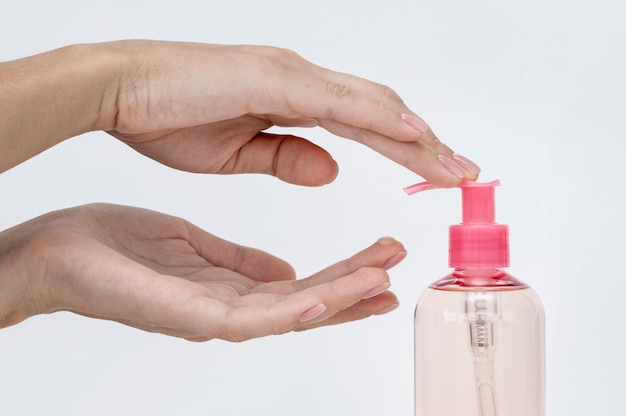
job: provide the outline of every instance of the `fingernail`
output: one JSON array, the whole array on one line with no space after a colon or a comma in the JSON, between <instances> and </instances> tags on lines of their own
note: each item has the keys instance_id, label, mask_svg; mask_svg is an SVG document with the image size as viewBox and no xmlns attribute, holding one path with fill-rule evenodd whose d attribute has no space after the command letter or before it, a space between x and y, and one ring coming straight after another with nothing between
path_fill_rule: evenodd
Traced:
<instances>
[{"instance_id":1,"label":"fingernail","mask_svg":"<svg viewBox=\"0 0 626 416\"><path fill-rule=\"evenodd\" d=\"M473 175L477 175L481 172L481 168L475 163L469 159L455 152L453 155L454 162L455 161L469 173Z\"/></svg>"},{"instance_id":2,"label":"fingernail","mask_svg":"<svg viewBox=\"0 0 626 416\"><path fill-rule=\"evenodd\" d=\"M458 163L451 159L445 156L439 155L438 158L441 163L448 171L456 176L461 179L465 177L465 171Z\"/></svg>"},{"instance_id":3,"label":"fingernail","mask_svg":"<svg viewBox=\"0 0 626 416\"><path fill-rule=\"evenodd\" d=\"M382 308L379 310L373 313L373 315L382 315L390 312L398 308L399 306L399 302L398 304L397 302Z\"/></svg>"},{"instance_id":4,"label":"fingernail","mask_svg":"<svg viewBox=\"0 0 626 416\"><path fill-rule=\"evenodd\" d=\"M323 313L326 309L326 306L323 304L319 304L307 310L300 315L299 322L303 323L311 320L317 317Z\"/></svg>"},{"instance_id":5,"label":"fingernail","mask_svg":"<svg viewBox=\"0 0 626 416\"><path fill-rule=\"evenodd\" d=\"M379 244L385 246L391 245L395 243L396 241L394 238L390 237L382 237L376 242Z\"/></svg>"},{"instance_id":6,"label":"fingernail","mask_svg":"<svg viewBox=\"0 0 626 416\"><path fill-rule=\"evenodd\" d=\"M362 297L362 299L368 299L376 296L386 291L392 285L388 282L386 282L378 286L367 291Z\"/></svg>"},{"instance_id":7,"label":"fingernail","mask_svg":"<svg viewBox=\"0 0 626 416\"><path fill-rule=\"evenodd\" d=\"M405 251L401 251L386 261L382 266L383 270L388 270L392 268L398 264L407 256L407 252Z\"/></svg>"},{"instance_id":8,"label":"fingernail","mask_svg":"<svg viewBox=\"0 0 626 416\"><path fill-rule=\"evenodd\" d=\"M421 119L417 117L410 115L406 114L402 114L401 116L404 121L412 127L421 133L423 133L427 131L428 127L426 123Z\"/></svg>"}]
</instances>

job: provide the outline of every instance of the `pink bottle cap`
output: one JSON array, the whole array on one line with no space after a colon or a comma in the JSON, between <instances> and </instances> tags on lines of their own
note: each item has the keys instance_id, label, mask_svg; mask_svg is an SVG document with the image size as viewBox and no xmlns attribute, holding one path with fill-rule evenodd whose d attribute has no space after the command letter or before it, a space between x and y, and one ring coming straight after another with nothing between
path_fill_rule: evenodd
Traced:
<instances>
[{"instance_id":1,"label":"pink bottle cap","mask_svg":"<svg viewBox=\"0 0 626 416\"><path fill-rule=\"evenodd\" d=\"M495 186L501 185L499 180L485 183L481 183L470 181L462 181L459 186L462 191L463 220L461 224L449 226L449 266L456 268L497 268L509 266L508 225L495 223ZM408 187L404 189L407 194L411 195L415 193L437 188L425 181Z\"/></svg>"}]
</instances>

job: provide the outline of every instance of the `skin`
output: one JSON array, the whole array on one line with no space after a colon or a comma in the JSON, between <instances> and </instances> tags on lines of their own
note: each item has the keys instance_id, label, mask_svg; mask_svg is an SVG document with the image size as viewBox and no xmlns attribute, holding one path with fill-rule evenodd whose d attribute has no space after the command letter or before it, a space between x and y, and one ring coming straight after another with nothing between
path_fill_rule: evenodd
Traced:
<instances>
[{"instance_id":1,"label":"skin","mask_svg":"<svg viewBox=\"0 0 626 416\"><path fill-rule=\"evenodd\" d=\"M272 175L289 183L310 186L328 184L337 176L338 166L329 153L304 138L266 133L271 126L324 128L336 135L360 142L440 186L456 186L462 179L445 168L437 156L453 157L453 151L438 140L429 127L416 128L402 119L405 114L420 120L390 88L363 79L316 66L289 50L262 46L234 46L146 41L124 41L89 45L76 45L0 65L0 173L67 139L89 131L103 130L142 154L173 168L191 172L226 174L257 173ZM114 320L137 328L198 341L216 338L235 341L346 322L389 311L397 306L397 298L390 291L387 270L407 255L403 245L386 237L357 254L307 278L297 279L291 265L266 253L222 240L181 219L142 209L104 204L95 204L53 212L0 232L0 326L13 325L36 314L65 310L97 318ZM465 171L465 179L476 179L477 171Z\"/></svg>"},{"instance_id":2,"label":"skin","mask_svg":"<svg viewBox=\"0 0 626 416\"><path fill-rule=\"evenodd\" d=\"M143 209L105 204L92 204L49 213L0 233L0 292L3 298L0 308L3 326L12 325L35 314L66 310L93 317L117 321L141 329L199 341L219 338L234 341L360 319L397 303L395 296L384 290L390 278L382 266L399 253L405 253L403 246L388 237L348 259L338 263L307 278L296 280L293 268L287 263L262 251L230 243L208 233L182 219ZM325 309L301 323L302 315L318 305L325 305ZM370 289L380 287L382 293L369 299L362 299Z\"/></svg>"}]
</instances>

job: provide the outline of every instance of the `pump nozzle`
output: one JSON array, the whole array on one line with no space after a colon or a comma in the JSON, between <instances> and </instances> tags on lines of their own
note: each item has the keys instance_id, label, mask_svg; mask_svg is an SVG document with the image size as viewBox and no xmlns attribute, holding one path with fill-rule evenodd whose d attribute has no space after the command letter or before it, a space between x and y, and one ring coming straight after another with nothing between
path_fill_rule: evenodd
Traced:
<instances>
[{"instance_id":1,"label":"pump nozzle","mask_svg":"<svg viewBox=\"0 0 626 416\"><path fill-rule=\"evenodd\" d=\"M501 185L499 180L483 183L463 180L459 186L462 191L462 203L463 211L461 224L449 226L449 266L457 268L487 268L492 267L496 268L509 266L508 233L508 226L495 223L495 196L494 187ZM405 188L405 192L410 195L420 192L438 188L426 182L422 182Z\"/></svg>"},{"instance_id":2,"label":"pump nozzle","mask_svg":"<svg viewBox=\"0 0 626 416\"><path fill-rule=\"evenodd\" d=\"M436 189L440 189L440 188L427 182L421 182L407 187L403 189L408 195L412 195L423 191ZM497 179L490 182L479 182L464 180L457 186L460 188L491 187L500 186L500 180Z\"/></svg>"}]
</instances>

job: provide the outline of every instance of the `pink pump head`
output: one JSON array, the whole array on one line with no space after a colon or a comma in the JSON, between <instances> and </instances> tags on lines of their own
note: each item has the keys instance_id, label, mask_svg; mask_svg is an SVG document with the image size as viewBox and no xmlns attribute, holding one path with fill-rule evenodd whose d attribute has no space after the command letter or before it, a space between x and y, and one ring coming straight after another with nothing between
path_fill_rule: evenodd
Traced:
<instances>
[{"instance_id":1,"label":"pink pump head","mask_svg":"<svg viewBox=\"0 0 626 416\"><path fill-rule=\"evenodd\" d=\"M456 268L497 268L509 266L508 225L495 223L495 186L501 185L499 180L485 183L481 183L470 181L462 181L459 186L462 191L463 220L461 224L449 226L449 266ZM407 194L411 195L415 193L437 188L425 181L408 187L404 189Z\"/></svg>"}]
</instances>

